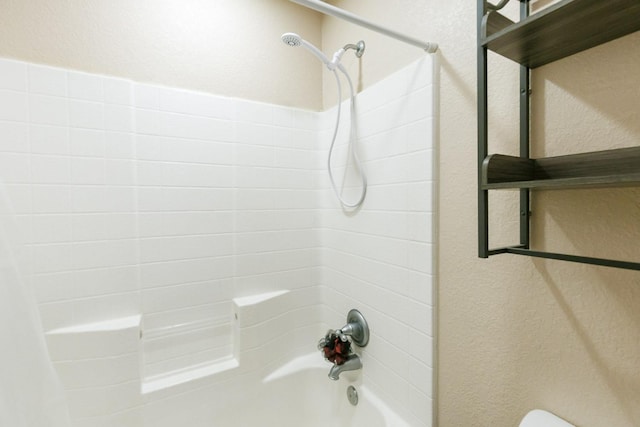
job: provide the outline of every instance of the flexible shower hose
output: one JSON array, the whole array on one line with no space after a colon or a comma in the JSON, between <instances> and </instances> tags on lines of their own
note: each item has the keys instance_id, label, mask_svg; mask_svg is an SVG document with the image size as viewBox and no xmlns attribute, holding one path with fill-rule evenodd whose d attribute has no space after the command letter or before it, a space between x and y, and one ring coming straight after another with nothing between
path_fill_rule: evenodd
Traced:
<instances>
[{"instance_id":1,"label":"flexible shower hose","mask_svg":"<svg viewBox=\"0 0 640 427\"><path fill-rule=\"evenodd\" d=\"M350 154L357 171L361 178L362 186L360 197L355 203L350 203L344 200L338 190L333 174L331 165L333 152L337 136L340 123L342 94L342 89L339 77L335 68L331 70L336 78L338 97L336 123L329 150L327 164L328 173L333 190L343 208L355 209L361 206L365 198L367 189L367 178L357 154L355 145L357 141L356 116L355 105L355 94L352 82L348 74L342 65L338 64L337 68L344 74L349 84L350 90L350 130L348 144L348 150ZM347 157L347 166L350 161Z\"/></svg>"}]
</instances>

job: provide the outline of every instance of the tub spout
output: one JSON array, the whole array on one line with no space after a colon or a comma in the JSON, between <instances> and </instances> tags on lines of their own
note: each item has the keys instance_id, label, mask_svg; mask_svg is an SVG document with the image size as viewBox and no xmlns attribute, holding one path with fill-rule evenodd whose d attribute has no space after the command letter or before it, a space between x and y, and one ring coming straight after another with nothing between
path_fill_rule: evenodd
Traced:
<instances>
[{"instance_id":1,"label":"tub spout","mask_svg":"<svg viewBox=\"0 0 640 427\"><path fill-rule=\"evenodd\" d=\"M348 371L360 369L362 368L362 363L358 355L352 353L342 365L335 364L332 366L328 375L330 379L334 380L338 380L340 375L344 371Z\"/></svg>"}]
</instances>

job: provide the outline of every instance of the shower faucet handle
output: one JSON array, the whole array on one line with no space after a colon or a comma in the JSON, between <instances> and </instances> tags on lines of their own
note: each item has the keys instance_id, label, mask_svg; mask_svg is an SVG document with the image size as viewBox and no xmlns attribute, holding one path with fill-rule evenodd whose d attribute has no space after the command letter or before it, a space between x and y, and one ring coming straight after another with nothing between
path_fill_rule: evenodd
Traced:
<instances>
[{"instance_id":1,"label":"shower faucet handle","mask_svg":"<svg viewBox=\"0 0 640 427\"><path fill-rule=\"evenodd\" d=\"M346 341L346 336L350 336L357 346L363 347L368 344L370 334L368 325L363 315L356 309L353 309L349 311L347 318L347 324L337 331L336 332L342 341Z\"/></svg>"},{"instance_id":2,"label":"shower faucet handle","mask_svg":"<svg viewBox=\"0 0 640 427\"><path fill-rule=\"evenodd\" d=\"M354 323L348 323L340 329L339 328L336 332L340 337L343 341L346 340L341 338L345 337L346 335L353 336L354 334L358 335L360 331L360 327L358 324Z\"/></svg>"}]
</instances>

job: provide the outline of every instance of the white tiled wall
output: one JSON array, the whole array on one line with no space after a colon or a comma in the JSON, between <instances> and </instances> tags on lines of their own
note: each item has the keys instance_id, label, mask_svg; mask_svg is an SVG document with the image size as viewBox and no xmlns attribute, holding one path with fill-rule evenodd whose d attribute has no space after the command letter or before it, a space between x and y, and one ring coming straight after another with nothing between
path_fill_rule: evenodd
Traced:
<instances>
[{"instance_id":1,"label":"white tiled wall","mask_svg":"<svg viewBox=\"0 0 640 427\"><path fill-rule=\"evenodd\" d=\"M139 330L140 316L131 316L115 322L105 322L77 327L64 328L51 331L47 334L50 357L65 386L68 406L74 426L142 426L141 411L142 400L140 395L141 381L139 354Z\"/></svg>"},{"instance_id":2,"label":"white tiled wall","mask_svg":"<svg viewBox=\"0 0 640 427\"><path fill-rule=\"evenodd\" d=\"M69 71L5 60L0 63L3 92L0 96L0 114L2 142L0 151L1 177L10 190L14 207L23 228L22 235L32 254L30 278L36 292L45 324L48 329L107 318L134 314L139 311L137 273L137 236L135 224L135 200L133 155L134 131L131 115L132 95L130 81L109 79L111 91L105 92L102 77Z\"/></svg>"},{"instance_id":3,"label":"white tiled wall","mask_svg":"<svg viewBox=\"0 0 640 427\"><path fill-rule=\"evenodd\" d=\"M148 378L217 361L231 356L231 298L278 289L301 290L295 295L314 295L313 271L318 262L316 217L316 113L162 87L8 60L0 60L0 179L11 199L31 260L26 278L34 285L45 331L139 314L143 314L142 376ZM317 297L294 298L290 311L316 303ZM86 420L99 414L77 412L76 416ZM297 322L298 328L318 321L317 316L308 321ZM79 389L70 376L69 390ZM89 386L80 388L91 395Z\"/></svg>"},{"instance_id":4,"label":"white tiled wall","mask_svg":"<svg viewBox=\"0 0 640 427\"><path fill-rule=\"evenodd\" d=\"M282 289L296 289L314 284L313 269L317 264L316 183L318 172L315 160L317 156L317 113L298 110L251 102L238 103L237 116L237 139L236 162L237 166L236 267L236 296L242 296Z\"/></svg>"},{"instance_id":5,"label":"white tiled wall","mask_svg":"<svg viewBox=\"0 0 640 427\"><path fill-rule=\"evenodd\" d=\"M313 284L311 272L315 262L316 244L313 216L315 201L315 170L307 168L315 160L314 119L302 120L316 115L270 105L144 85L134 85L137 130L137 162L141 284L145 334L144 347L146 376L152 376L226 358L231 355L230 302L232 297L283 289L307 288Z\"/></svg>"},{"instance_id":6,"label":"white tiled wall","mask_svg":"<svg viewBox=\"0 0 640 427\"><path fill-rule=\"evenodd\" d=\"M31 261L25 276L33 284L46 330L142 314L141 377L152 378L221 361L232 355L232 298L289 289L282 315L269 317L269 325L292 326L289 356L315 350L317 331L341 326L348 309L356 306L367 316L372 329L371 344L363 352L365 381L414 424L430 426L430 406L423 404L431 398L433 205L434 75L429 57L358 95L360 153L369 177L368 196L361 211L346 215L337 205L328 186L325 164L334 111L319 113L156 86L8 60L0 60L0 181L9 194ZM111 386L97 377L78 384L84 358L76 355L79 366L57 359L70 375L67 381L80 417L92 426L108 420L129 426L139 426L140 412L116 405L117 413L83 407L82 396L101 395ZM247 358L249 366L285 357L275 337L264 333L267 323L249 327L245 332L256 336L255 342L243 342L248 354L273 356ZM334 163L338 182L343 178L346 133L343 125ZM120 364L106 349L104 355L92 354L90 366ZM357 195L359 183L348 169L345 197ZM126 366L131 366L133 354L122 353ZM123 383L138 385L129 375Z\"/></svg>"},{"instance_id":7,"label":"white tiled wall","mask_svg":"<svg viewBox=\"0 0 640 427\"><path fill-rule=\"evenodd\" d=\"M427 57L358 94L358 152L367 174L369 185L367 197L361 209L355 214L344 212L337 203L326 179L322 181L322 285L324 289L325 319L329 328L341 327L349 309L358 308L368 321L372 333L369 345L362 350L364 382L415 426L431 426L432 370L432 308L434 234L433 225L434 206L435 90L435 68L431 57ZM350 177L345 197L355 201L359 193L357 177ZM336 153L336 169L345 162L346 148L344 135ZM323 118L328 125L323 134L326 139L333 128L331 122L336 113L332 110L324 113Z\"/></svg>"},{"instance_id":8,"label":"white tiled wall","mask_svg":"<svg viewBox=\"0 0 640 427\"><path fill-rule=\"evenodd\" d=\"M140 248L140 278L142 311L144 315L144 375L151 377L228 357L231 353L229 306L233 294L234 256L234 166L235 104L233 100L178 90L136 84L134 88L137 132L136 154Z\"/></svg>"}]
</instances>

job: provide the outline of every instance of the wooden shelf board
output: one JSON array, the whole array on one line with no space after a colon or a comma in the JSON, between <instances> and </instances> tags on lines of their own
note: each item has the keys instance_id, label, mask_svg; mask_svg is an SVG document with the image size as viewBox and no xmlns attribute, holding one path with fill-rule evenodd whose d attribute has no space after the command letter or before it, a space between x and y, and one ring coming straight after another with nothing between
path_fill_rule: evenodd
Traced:
<instances>
[{"instance_id":1,"label":"wooden shelf board","mask_svg":"<svg viewBox=\"0 0 640 427\"><path fill-rule=\"evenodd\" d=\"M538 67L640 30L640 0L563 0L558 3L528 17L521 21L489 35L482 42L488 49L530 68Z\"/></svg>"},{"instance_id":2,"label":"wooden shelf board","mask_svg":"<svg viewBox=\"0 0 640 427\"><path fill-rule=\"evenodd\" d=\"M640 186L640 146L610 150L536 159L526 159L518 157L495 154L489 156L483 161L481 190L497 189L556 189Z\"/></svg>"},{"instance_id":3,"label":"wooden shelf board","mask_svg":"<svg viewBox=\"0 0 640 427\"><path fill-rule=\"evenodd\" d=\"M556 189L603 188L618 187L640 186L640 173L635 174L603 176L584 178L585 177L577 178L549 179L541 180L519 181L505 182L486 184L481 185L481 190L510 189L549 189L547 190Z\"/></svg>"}]
</instances>

